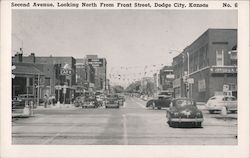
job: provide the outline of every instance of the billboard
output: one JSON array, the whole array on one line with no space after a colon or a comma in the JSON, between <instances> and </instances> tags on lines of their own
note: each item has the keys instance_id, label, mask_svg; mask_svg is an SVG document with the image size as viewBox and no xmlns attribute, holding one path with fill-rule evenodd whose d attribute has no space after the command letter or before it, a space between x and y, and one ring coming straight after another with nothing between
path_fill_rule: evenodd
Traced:
<instances>
[{"instance_id":1,"label":"billboard","mask_svg":"<svg viewBox=\"0 0 250 158\"><path fill-rule=\"evenodd\" d=\"M102 58L99 58L95 59L88 59L88 64L93 66L94 67L103 67L103 59Z\"/></svg>"}]
</instances>

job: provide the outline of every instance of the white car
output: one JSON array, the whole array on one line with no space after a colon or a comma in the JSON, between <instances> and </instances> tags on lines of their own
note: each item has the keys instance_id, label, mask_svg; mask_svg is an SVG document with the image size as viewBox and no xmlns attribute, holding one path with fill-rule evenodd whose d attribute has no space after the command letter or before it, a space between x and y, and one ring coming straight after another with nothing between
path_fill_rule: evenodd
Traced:
<instances>
[{"instance_id":1,"label":"white car","mask_svg":"<svg viewBox=\"0 0 250 158\"><path fill-rule=\"evenodd\" d=\"M216 111L221 111L223 107L225 107L228 113L229 112L233 112L231 113L237 112L237 99L233 96L214 96L212 97L208 100L206 105L207 109L211 114L215 112Z\"/></svg>"}]
</instances>

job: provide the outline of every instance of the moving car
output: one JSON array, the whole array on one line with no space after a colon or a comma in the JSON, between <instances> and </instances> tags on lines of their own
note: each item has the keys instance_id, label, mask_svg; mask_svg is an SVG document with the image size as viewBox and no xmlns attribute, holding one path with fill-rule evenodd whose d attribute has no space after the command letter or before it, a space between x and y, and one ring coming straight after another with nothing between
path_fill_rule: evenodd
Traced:
<instances>
[{"instance_id":1,"label":"moving car","mask_svg":"<svg viewBox=\"0 0 250 158\"><path fill-rule=\"evenodd\" d=\"M125 101L125 96L121 94L117 94L117 97L119 105L123 106Z\"/></svg>"},{"instance_id":2,"label":"moving car","mask_svg":"<svg viewBox=\"0 0 250 158\"><path fill-rule=\"evenodd\" d=\"M108 95L106 99L105 109L106 108L119 108L120 104L119 106L119 97L118 99L117 95Z\"/></svg>"},{"instance_id":3,"label":"moving car","mask_svg":"<svg viewBox=\"0 0 250 158\"><path fill-rule=\"evenodd\" d=\"M146 107L148 108L157 109L155 108L159 109L169 107L171 102L172 98L171 96L163 95L158 95L158 98L149 100L146 104Z\"/></svg>"},{"instance_id":4,"label":"moving car","mask_svg":"<svg viewBox=\"0 0 250 158\"><path fill-rule=\"evenodd\" d=\"M82 108L97 108L98 107L98 103L95 96L87 96L89 97L85 97L83 103L82 104Z\"/></svg>"},{"instance_id":5,"label":"moving car","mask_svg":"<svg viewBox=\"0 0 250 158\"><path fill-rule=\"evenodd\" d=\"M209 99L208 100L206 105L207 109L211 114L217 111L219 111L220 112L224 106L226 108L227 112L231 112L233 113L237 112L237 99L233 96L226 96L220 95L222 96L214 96Z\"/></svg>"},{"instance_id":6,"label":"moving car","mask_svg":"<svg viewBox=\"0 0 250 158\"><path fill-rule=\"evenodd\" d=\"M79 107L82 106L83 102L84 104L84 97L83 96L79 96L75 98L74 103L75 107Z\"/></svg>"},{"instance_id":7,"label":"moving car","mask_svg":"<svg viewBox=\"0 0 250 158\"><path fill-rule=\"evenodd\" d=\"M178 99L173 99L172 101L169 109L167 109L166 116L168 121L167 121L170 127L173 127L178 126L182 124L191 124L192 126L201 127L202 125L203 119L203 115L201 111L196 107L196 103L194 100L186 98L176 98Z\"/></svg>"}]
</instances>

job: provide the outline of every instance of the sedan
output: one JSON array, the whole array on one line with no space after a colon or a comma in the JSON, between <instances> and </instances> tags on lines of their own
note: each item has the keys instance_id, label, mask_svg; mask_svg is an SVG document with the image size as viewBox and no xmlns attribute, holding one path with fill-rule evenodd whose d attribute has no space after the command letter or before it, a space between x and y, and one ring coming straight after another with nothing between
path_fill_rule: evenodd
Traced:
<instances>
[{"instance_id":1,"label":"sedan","mask_svg":"<svg viewBox=\"0 0 250 158\"><path fill-rule=\"evenodd\" d=\"M217 111L219 111L219 112L225 107L227 111L227 112L231 112L233 113L237 112L237 101L235 97L233 96L214 96L212 97L208 100L206 105L207 109L211 114Z\"/></svg>"},{"instance_id":2,"label":"sedan","mask_svg":"<svg viewBox=\"0 0 250 158\"><path fill-rule=\"evenodd\" d=\"M169 106L171 102L171 99L173 99L169 96L163 95L159 95L158 98L149 100L146 104L146 107L149 108L156 109L156 108L158 109L170 107Z\"/></svg>"},{"instance_id":3,"label":"sedan","mask_svg":"<svg viewBox=\"0 0 250 158\"><path fill-rule=\"evenodd\" d=\"M166 113L167 121L170 127L174 127L177 126L177 127L182 124L188 124L197 127L201 127L202 125L203 119L203 115L201 111L196 107L196 103L194 100L187 98L176 98L178 99L173 99L170 105L170 108L166 110L168 111Z\"/></svg>"},{"instance_id":4,"label":"sedan","mask_svg":"<svg viewBox=\"0 0 250 158\"><path fill-rule=\"evenodd\" d=\"M106 108L119 108L120 107L119 100L115 95L111 95L107 96L105 107Z\"/></svg>"}]
</instances>

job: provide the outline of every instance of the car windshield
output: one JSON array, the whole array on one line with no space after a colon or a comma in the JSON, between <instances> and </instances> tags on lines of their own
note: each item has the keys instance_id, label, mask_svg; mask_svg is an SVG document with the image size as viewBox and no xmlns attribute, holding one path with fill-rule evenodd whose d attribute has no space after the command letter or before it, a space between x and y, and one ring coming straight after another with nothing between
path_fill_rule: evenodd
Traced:
<instances>
[{"instance_id":1,"label":"car windshield","mask_svg":"<svg viewBox=\"0 0 250 158\"><path fill-rule=\"evenodd\" d=\"M194 104L192 100L176 100L176 103L175 103L177 107L183 107L191 105L195 105Z\"/></svg>"}]
</instances>

